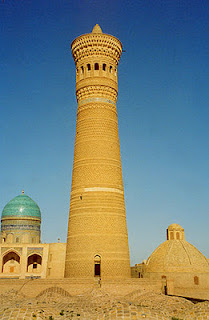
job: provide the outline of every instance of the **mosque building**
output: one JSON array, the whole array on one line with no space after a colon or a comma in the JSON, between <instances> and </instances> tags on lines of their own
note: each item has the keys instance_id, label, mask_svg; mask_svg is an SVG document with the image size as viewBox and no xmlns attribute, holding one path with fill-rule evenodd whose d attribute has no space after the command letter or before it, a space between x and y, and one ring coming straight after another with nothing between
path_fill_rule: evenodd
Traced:
<instances>
[{"instance_id":1,"label":"mosque building","mask_svg":"<svg viewBox=\"0 0 209 320\"><path fill-rule=\"evenodd\" d=\"M80 36L73 41L71 47L73 56L76 66L76 93L78 106L70 207L67 243L41 243L41 212L37 203L23 192L7 203L3 209L1 217L0 258L0 291L4 289L1 281L14 279L18 280L31 279L48 279L53 283L52 278L56 280L60 287L69 286L77 279L82 287L83 281L87 284L99 279L100 283L110 283L120 280L121 285L132 290L148 287L167 294L204 299L209 299L209 264L207 259L192 245L185 240L184 228L177 224L170 225L167 230L167 240L160 245L143 263L130 267L129 251L121 163L116 103L118 91L117 80L117 68L122 51L122 43L113 36L103 33L100 27L96 24L91 33ZM43 281L34 283L34 292L49 286L48 282Z\"/></svg>"},{"instance_id":2,"label":"mosque building","mask_svg":"<svg viewBox=\"0 0 209 320\"><path fill-rule=\"evenodd\" d=\"M2 212L1 219L1 236L0 253L1 257L0 262L0 278L26 279L31 277L42 278L60 278L64 276L65 251L66 247L66 243L55 243L45 244L41 243L41 212L39 206L29 196L25 195L23 190L21 195L17 196L6 204Z\"/></svg>"}]
</instances>

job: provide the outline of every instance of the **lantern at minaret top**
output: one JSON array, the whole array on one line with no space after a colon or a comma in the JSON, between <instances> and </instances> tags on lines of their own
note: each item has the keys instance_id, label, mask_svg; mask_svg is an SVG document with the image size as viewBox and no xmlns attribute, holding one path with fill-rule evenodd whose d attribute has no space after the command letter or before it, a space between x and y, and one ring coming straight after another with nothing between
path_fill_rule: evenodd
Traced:
<instances>
[{"instance_id":1,"label":"lantern at minaret top","mask_svg":"<svg viewBox=\"0 0 209 320\"><path fill-rule=\"evenodd\" d=\"M96 25L90 34L81 35L72 42L71 48L76 67L76 93L78 106L72 182L68 230L65 273L65 277L78 278L87 278L100 277L105 279L130 278L130 265L125 207L118 128L116 102L118 90L117 81L117 68L122 50L122 43L113 36L102 33L100 26Z\"/></svg>"}]
</instances>

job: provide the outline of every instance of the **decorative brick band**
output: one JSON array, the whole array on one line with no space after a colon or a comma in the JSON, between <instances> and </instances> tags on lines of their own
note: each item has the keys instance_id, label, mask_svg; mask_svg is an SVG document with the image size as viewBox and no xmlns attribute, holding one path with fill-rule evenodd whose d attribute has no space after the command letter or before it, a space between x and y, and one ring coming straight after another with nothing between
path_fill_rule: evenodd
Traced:
<instances>
[{"instance_id":1,"label":"decorative brick band","mask_svg":"<svg viewBox=\"0 0 209 320\"><path fill-rule=\"evenodd\" d=\"M88 192L114 192L122 194L124 194L123 190L117 188L103 187L90 187L92 188L87 188L77 189L73 191L71 191L71 194L77 193Z\"/></svg>"},{"instance_id":2,"label":"decorative brick band","mask_svg":"<svg viewBox=\"0 0 209 320\"><path fill-rule=\"evenodd\" d=\"M97 78L91 85L88 80L88 83L86 78L86 83L83 81L78 83L80 83L79 87L77 84L76 93L78 104L82 100L90 98L105 98L116 103L117 99L117 86L115 89L114 85L115 86L114 82L110 81L109 79L99 78Z\"/></svg>"},{"instance_id":3,"label":"decorative brick band","mask_svg":"<svg viewBox=\"0 0 209 320\"><path fill-rule=\"evenodd\" d=\"M28 256L32 254L38 254L42 256L43 254L43 248L39 247L32 247L27 249L27 254Z\"/></svg>"},{"instance_id":4,"label":"decorative brick band","mask_svg":"<svg viewBox=\"0 0 209 320\"><path fill-rule=\"evenodd\" d=\"M2 256L5 252L9 251L8 252L14 251L13 250L21 254L20 255L22 254L22 248L20 247L3 247L1 248L1 252Z\"/></svg>"},{"instance_id":5,"label":"decorative brick band","mask_svg":"<svg viewBox=\"0 0 209 320\"><path fill-rule=\"evenodd\" d=\"M117 116L117 112L116 105L110 104L106 102L105 104L102 104L99 102L95 103L89 103L84 105L78 106L77 113L78 115L78 113L87 109L108 109L115 113Z\"/></svg>"},{"instance_id":6,"label":"decorative brick band","mask_svg":"<svg viewBox=\"0 0 209 320\"><path fill-rule=\"evenodd\" d=\"M115 106L116 106L116 103L113 101L109 99L99 97L95 97L93 98L88 98L83 100L79 102L78 103L78 107L79 107L88 103L93 102L99 102L111 104Z\"/></svg>"},{"instance_id":7,"label":"decorative brick band","mask_svg":"<svg viewBox=\"0 0 209 320\"><path fill-rule=\"evenodd\" d=\"M2 228L1 226L2 231L11 230L31 230L40 231L40 226L26 225L2 225Z\"/></svg>"},{"instance_id":8,"label":"decorative brick band","mask_svg":"<svg viewBox=\"0 0 209 320\"><path fill-rule=\"evenodd\" d=\"M114 36L102 33L103 34L95 34L92 33L88 34L82 35L74 40L71 45L72 52L75 63L77 63L84 58L89 57L94 57L99 54L107 57L112 59L115 63L117 65L119 61L122 51L122 45L120 41L116 38Z\"/></svg>"}]
</instances>

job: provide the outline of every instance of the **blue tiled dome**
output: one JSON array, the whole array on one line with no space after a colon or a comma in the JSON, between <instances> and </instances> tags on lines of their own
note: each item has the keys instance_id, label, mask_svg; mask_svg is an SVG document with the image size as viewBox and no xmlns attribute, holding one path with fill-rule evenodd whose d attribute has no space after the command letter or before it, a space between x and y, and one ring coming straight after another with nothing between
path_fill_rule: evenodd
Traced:
<instances>
[{"instance_id":1,"label":"blue tiled dome","mask_svg":"<svg viewBox=\"0 0 209 320\"><path fill-rule=\"evenodd\" d=\"M36 217L40 219L41 219L41 214L40 209L36 203L35 201L34 201L28 196L24 194L21 194L13 199L7 203L2 212L2 218L10 217Z\"/></svg>"}]
</instances>

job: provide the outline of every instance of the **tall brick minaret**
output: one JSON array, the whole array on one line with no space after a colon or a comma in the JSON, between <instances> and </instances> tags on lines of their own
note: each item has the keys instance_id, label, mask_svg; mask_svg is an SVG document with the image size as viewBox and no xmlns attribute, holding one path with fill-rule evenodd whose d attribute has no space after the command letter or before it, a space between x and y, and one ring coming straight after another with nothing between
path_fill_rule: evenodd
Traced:
<instances>
[{"instance_id":1,"label":"tall brick minaret","mask_svg":"<svg viewBox=\"0 0 209 320\"><path fill-rule=\"evenodd\" d=\"M117 68L122 50L122 43L113 36L103 33L99 25L95 25L91 33L80 36L73 41L71 47L73 56L76 66L76 93L78 105L72 184L67 243L65 277L78 278L90 278L97 277L114 279L130 277L130 266L128 240L121 163L116 105L118 89L117 82Z\"/></svg>"}]
</instances>

